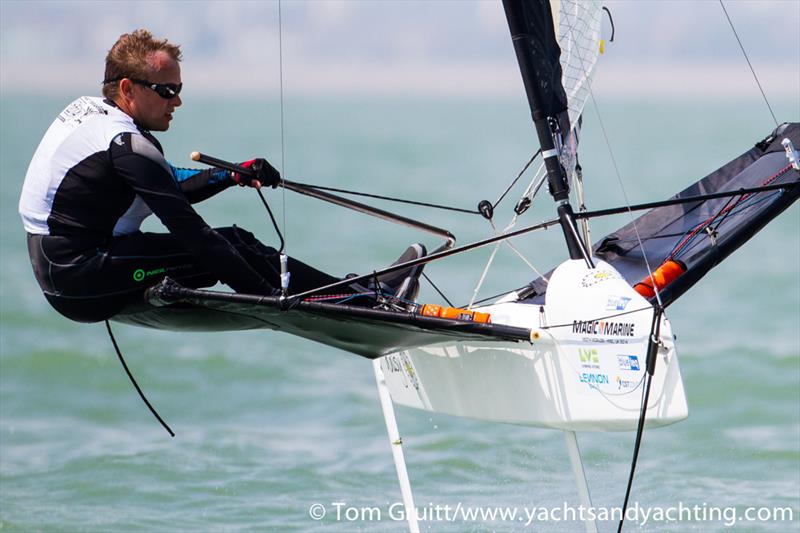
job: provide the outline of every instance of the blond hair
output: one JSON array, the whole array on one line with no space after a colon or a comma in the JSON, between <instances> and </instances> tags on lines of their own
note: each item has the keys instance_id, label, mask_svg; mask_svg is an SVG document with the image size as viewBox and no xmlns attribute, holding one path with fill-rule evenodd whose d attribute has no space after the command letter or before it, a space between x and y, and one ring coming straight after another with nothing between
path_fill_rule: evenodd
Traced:
<instances>
[{"instance_id":1,"label":"blond hair","mask_svg":"<svg viewBox=\"0 0 800 533\"><path fill-rule=\"evenodd\" d=\"M181 53L180 46L170 43L165 39L161 40L155 39L147 29L137 29L131 33L121 35L109 51L105 61L105 73L102 92L106 98L113 99L118 95L119 86L117 82L123 78L133 78L146 79L151 69L148 60L153 53L163 51L176 61L181 61Z\"/></svg>"}]
</instances>

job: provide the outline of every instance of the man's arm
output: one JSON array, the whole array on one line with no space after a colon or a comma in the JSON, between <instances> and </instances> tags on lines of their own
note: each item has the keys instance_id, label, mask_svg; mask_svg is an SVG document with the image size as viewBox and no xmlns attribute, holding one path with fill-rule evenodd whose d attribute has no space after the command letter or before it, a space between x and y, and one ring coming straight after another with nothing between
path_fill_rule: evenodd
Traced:
<instances>
[{"instance_id":1,"label":"man's arm","mask_svg":"<svg viewBox=\"0 0 800 533\"><path fill-rule=\"evenodd\" d=\"M180 168L168 163L173 175L181 190L192 205L207 199L235 184L228 171L217 169L207 169L203 170Z\"/></svg>"},{"instance_id":2,"label":"man's arm","mask_svg":"<svg viewBox=\"0 0 800 533\"><path fill-rule=\"evenodd\" d=\"M218 276L220 280L238 292L254 294L275 294L279 292L251 267L230 243L206 224L204 220L196 213L174 179L169 165L153 144L143 136L135 133L124 133L117 136L110 144L111 161L117 173L144 201L168 229L186 248L204 268Z\"/></svg>"}]
</instances>

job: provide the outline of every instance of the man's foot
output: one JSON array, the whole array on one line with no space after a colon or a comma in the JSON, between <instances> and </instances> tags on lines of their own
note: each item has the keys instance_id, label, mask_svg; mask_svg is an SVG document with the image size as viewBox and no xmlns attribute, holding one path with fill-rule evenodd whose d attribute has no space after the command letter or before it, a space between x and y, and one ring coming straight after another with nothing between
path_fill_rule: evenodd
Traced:
<instances>
[{"instance_id":1,"label":"man's foot","mask_svg":"<svg viewBox=\"0 0 800 533\"><path fill-rule=\"evenodd\" d=\"M378 276L377 283L375 278L369 280L365 286L360 283L353 283L348 287L355 292L362 294L370 294L377 302L377 307L374 302L372 305L380 309L405 309L415 300L419 290L419 279L425 264L421 264ZM408 247L404 252L392 265L396 265L424 257L427 253L423 244L415 243ZM345 279L358 276L355 274L348 274Z\"/></svg>"},{"instance_id":2,"label":"man's foot","mask_svg":"<svg viewBox=\"0 0 800 533\"><path fill-rule=\"evenodd\" d=\"M384 295L398 300L409 301L413 302L416 298L419 291L419 280L425 264L420 264L379 276L377 280L379 284L378 292ZM427 252L424 246L418 242L408 247L405 251L391 266L411 261L425 256ZM370 288L374 288L374 281L370 284Z\"/></svg>"}]
</instances>

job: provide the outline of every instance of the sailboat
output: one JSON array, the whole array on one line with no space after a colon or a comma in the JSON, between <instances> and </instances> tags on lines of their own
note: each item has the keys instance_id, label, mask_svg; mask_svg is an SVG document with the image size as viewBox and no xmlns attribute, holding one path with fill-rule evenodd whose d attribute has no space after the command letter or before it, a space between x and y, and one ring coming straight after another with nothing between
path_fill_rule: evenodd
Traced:
<instances>
[{"instance_id":1,"label":"sailboat","mask_svg":"<svg viewBox=\"0 0 800 533\"><path fill-rule=\"evenodd\" d=\"M664 311L711 270L799 198L800 192L800 123L782 123L735 158L666 200L592 211L584 207L578 149L583 109L591 94L591 78L600 51L603 10L597 3L580 1L508 0L502 1L539 145L539 170L515 208L515 222L546 184L555 206L553 219L518 229L510 228L482 241L456 246L454 236L448 231L339 196L322 189L285 180L283 188L413 227L444 240L430 255L302 293L271 297L185 288L168 279L148 292L148 306L123 311L113 321L158 329L200 331L269 329L288 333L343 350L372 360L411 532L419 529L392 404L488 421L563 430L582 504L592 505L575 434L579 431L636 431L636 450L644 429L677 423L689 415L672 326ZM520 287L512 287L494 302L470 306L450 317L433 307L405 301L404 305L367 308L322 298L349 284L523 236L551 227L561 227L567 256L559 266ZM631 222L592 243L588 224L593 218L629 213ZM197 153L193 159L237 172L248 173L237 165ZM487 219L493 218L493 205L482 202L477 209ZM587 531L596 531L595 523L586 521Z\"/></svg>"}]
</instances>

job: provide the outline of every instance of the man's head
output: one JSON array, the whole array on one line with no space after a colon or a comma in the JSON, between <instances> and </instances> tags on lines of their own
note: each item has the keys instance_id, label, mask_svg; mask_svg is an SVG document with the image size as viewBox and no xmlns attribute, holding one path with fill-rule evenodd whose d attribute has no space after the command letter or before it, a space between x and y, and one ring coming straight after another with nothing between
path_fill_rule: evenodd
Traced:
<instances>
[{"instance_id":1,"label":"man's head","mask_svg":"<svg viewBox=\"0 0 800 533\"><path fill-rule=\"evenodd\" d=\"M181 78L179 62L181 58L180 46L169 43L166 39L157 41L148 30L140 29L128 34L123 34L112 47L106 57L105 77L103 87L103 95L112 100L142 128L155 131L164 131L168 129L174 108L181 106L181 100L176 91L180 90Z\"/></svg>"}]
</instances>

